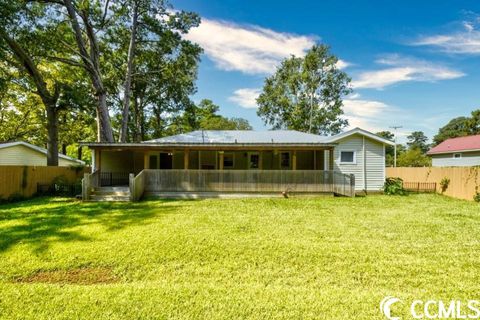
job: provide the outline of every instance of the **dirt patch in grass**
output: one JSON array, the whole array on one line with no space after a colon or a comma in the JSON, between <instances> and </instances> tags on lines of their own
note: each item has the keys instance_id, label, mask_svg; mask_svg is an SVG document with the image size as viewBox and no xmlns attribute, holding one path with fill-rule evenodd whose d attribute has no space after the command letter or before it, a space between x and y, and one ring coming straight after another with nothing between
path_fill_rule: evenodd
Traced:
<instances>
[{"instance_id":1,"label":"dirt patch in grass","mask_svg":"<svg viewBox=\"0 0 480 320\"><path fill-rule=\"evenodd\" d=\"M104 284L115 283L120 280L114 275L111 269L107 268L100 268L87 267L68 270L40 271L30 276L15 279L14 282L19 283L41 283L64 284L93 285L91 284Z\"/></svg>"}]
</instances>

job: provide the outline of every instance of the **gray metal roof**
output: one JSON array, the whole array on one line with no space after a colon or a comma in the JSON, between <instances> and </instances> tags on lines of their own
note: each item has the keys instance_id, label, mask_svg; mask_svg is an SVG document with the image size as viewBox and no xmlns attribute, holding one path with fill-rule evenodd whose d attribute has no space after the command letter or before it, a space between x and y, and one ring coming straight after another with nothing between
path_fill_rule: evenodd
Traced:
<instances>
[{"instance_id":1,"label":"gray metal roof","mask_svg":"<svg viewBox=\"0 0 480 320\"><path fill-rule=\"evenodd\" d=\"M194 144L198 143L221 144L247 143L252 144L269 144L274 143L278 144L291 143L307 144L314 143L328 143L329 137L289 130L258 131L242 130L199 130L191 132L147 141L143 143L190 143Z\"/></svg>"}]
</instances>

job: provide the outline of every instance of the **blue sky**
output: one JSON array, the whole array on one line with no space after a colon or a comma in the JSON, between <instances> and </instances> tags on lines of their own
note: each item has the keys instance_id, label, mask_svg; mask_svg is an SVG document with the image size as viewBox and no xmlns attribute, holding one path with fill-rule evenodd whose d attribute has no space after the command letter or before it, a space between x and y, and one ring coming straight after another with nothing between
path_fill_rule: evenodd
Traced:
<instances>
[{"instance_id":1,"label":"blue sky","mask_svg":"<svg viewBox=\"0 0 480 320\"><path fill-rule=\"evenodd\" d=\"M256 115L255 99L266 77L273 73L277 64L290 54L301 55L315 43L327 43L342 62L338 65L353 78L354 93L345 99L345 113L352 127L359 126L370 131L388 130L391 125L403 125L398 134L403 137L412 131L421 130L431 137L453 117L467 115L473 110L480 107L480 1L413 1L237 1L225 0L219 1L173 0L174 9L194 11L202 16L202 24L188 34L187 38L200 44L205 50L199 70L198 92L193 99L210 98L221 107L221 113L227 116L244 117L257 129L267 129Z\"/></svg>"}]
</instances>

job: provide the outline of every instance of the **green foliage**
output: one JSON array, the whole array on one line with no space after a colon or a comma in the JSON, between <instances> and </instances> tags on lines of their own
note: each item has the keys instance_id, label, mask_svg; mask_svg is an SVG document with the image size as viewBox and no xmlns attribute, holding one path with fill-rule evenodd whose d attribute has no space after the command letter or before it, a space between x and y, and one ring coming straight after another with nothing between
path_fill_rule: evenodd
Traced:
<instances>
[{"instance_id":1,"label":"green foliage","mask_svg":"<svg viewBox=\"0 0 480 320\"><path fill-rule=\"evenodd\" d=\"M257 113L267 125L271 125L275 129L284 128L319 134L335 134L340 132L348 123L346 119L342 118L343 112L343 103L342 98L350 93L350 79L345 72L338 69L337 65L338 59L329 52L329 48L324 45L314 45L303 58L293 56L284 60L277 69L275 74L265 80L263 91L256 101L259 106Z\"/></svg>"},{"instance_id":2,"label":"green foliage","mask_svg":"<svg viewBox=\"0 0 480 320\"><path fill-rule=\"evenodd\" d=\"M399 154L397 158L397 166L402 167L426 167L431 166L431 158L425 155L421 150L417 148L413 148Z\"/></svg>"},{"instance_id":3,"label":"green foliage","mask_svg":"<svg viewBox=\"0 0 480 320\"><path fill-rule=\"evenodd\" d=\"M218 114L220 107L208 99L203 99L197 106L193 106L184 112L176 122L181 124L184 126L171 127L177 132L182 132L196 130L252 130L252 128L247 120L242 118L228 118Z\"/></svg>"},{"instance_id":4,"label":"green foliage","mask_svg":"<svg viewBox=\"0 0 480 320\"><path fill-rule=\"evenodd\" d=\"M480 134L480 110L475 110L471 112L471 117L458 117L453 119L449 121L446 125L439 129L438 133L433 138L434 145L437 145L446 140L450 138L460 137L464 136Z\"/></svg>"},{"instance_id":5,"label":"green foliage","mask_svg":"<svg viewBox=\"0 0 480 320\"><path fill-rule=\"evenodd\" d=\"M408 142L407 143L409 149L418 149L424 154L428 151L429 147L428 142L427 144L428 138L422 131L414 131L408 136L407 137Z\"/></svg>"},{"instance_id":6,"label":"green foliage","mask_svg":"<svg viewBox=\"0 0 480 320\"><path fill-rule=\"evenodd\" d=\"M440 181L441 192L444 193L447 189L450 183L450 178L446 177L445 177Z\"/></svg>"},{"instance_id":7,"label":"green foliage","mask_svg":"<svg viewBox=\"0 0 480 320\"><path fill-rule=\"evenodd\" d=\"M474 195L474 201L476 202L480 202L480 193L479 192L475 192L477 193Z\"/></svg>"},{"instance_id":8,"label":"green foliage","mask_svg":"<svg viewBox=\"0 0 480 320\"><path fill-rule=\"evenodd\" d=\"M383 189L385 194L390 195L406 195L407 193L405 189L403 187L403 181L401 178L397 177L387 177L385 181Z\"/></svg>"}]
</instances>

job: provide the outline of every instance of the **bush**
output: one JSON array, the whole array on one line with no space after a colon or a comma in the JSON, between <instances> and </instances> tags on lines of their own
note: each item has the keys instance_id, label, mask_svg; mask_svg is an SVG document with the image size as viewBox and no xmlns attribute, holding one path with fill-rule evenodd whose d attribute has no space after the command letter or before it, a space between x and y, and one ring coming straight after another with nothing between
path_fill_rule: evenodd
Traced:
<instances>
[{"instance_id":1,"label":"bush","mask_svg":"<svg viewBox=\"0 0 480 320\"><path fill-rule=\"evenodd\" d=\"M474 197L474 201L479 202L480 202L480 193L478 192L477 191Z\"/></svg>"},{"instance_id":2,"label":"bush","mask_svg":"<svg viewBox=\"0 0 480 320\"><path fill-rule=\"evenodd\" d=\"M441 193L444 193L447 189L450 183L450 179L447 177L445 177L440 181Z\"/></svg>"},{"instance_id":3,"label":"bush","mask_svg":"<svg viewBox=\"0 0 480 320\"><path fill-rule=\"evenodd\" d=\"M407 193L405 189L403 187L403 181L401 178L397 177L392 177L386 179L383 189L385 194L390 195L406 195Z\"/></svg>"}]
</instances>

